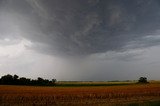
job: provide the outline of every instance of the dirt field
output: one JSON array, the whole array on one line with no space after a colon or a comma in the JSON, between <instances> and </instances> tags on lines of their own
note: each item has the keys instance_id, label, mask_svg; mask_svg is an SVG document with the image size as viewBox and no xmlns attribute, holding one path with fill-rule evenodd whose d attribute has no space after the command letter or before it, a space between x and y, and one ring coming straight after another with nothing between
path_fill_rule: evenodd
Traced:
<instances>
[{"instance_id":1,"label":"dirt field","mask_svg":"<svg viewBox=\"0 0 160 106\"><path fill-rule=\"evenodd\" d=\"M89 87L45 87L25 86L11 86L1 85L0 88L0 106L112 106L116 105L116 106L132 104L137 103L141 103L153 101L160 101L160 84L145 84L144 85L136 84L120 86L103 86L93 87L95 86ZM133 105L136 106L138 105Z\"/></svg>"}]
</instances>

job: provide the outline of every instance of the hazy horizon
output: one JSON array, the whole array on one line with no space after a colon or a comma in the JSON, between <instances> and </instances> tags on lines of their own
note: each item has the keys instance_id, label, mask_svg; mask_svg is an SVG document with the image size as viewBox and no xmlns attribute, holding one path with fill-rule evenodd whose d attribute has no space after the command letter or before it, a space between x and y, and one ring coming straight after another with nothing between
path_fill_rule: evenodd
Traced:
<instances>
[{"instance_id":1,"label":"hazy horizon","mask_svg":"<svg viewBox=\"0 0 160 106\"><path fill-rule=\"evenodd\" d=\"M43 77L49 79L56 78L57 80L82 81L95 81L118 80L135 80L142 76L146 77L150 80L160 80L160 55L160 0L132 0L134 1L126 0L13 0L0 0L0 76L8 74L15 74L26 77L31 78Z\"/></svg>"}]
</instances>

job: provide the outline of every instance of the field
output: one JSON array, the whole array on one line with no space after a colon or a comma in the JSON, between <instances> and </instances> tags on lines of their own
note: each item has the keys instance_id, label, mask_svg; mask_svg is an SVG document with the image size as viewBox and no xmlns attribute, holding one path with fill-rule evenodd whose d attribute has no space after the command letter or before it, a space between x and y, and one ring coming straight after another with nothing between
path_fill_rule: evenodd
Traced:
<instances>
[{"instance_id":1,"label":"field","mask_svg":"<svg viewBox=\"0 0 160 106\"><path fill-rule=\"evenodd\" d=\"M106 83L104 82L98 83L99 82L93 84L107 84L104 86L64 86L50 87L30 86L20 86L4 85L0 85L0 106L115 106L113 105L120 106L126 105L133 106L138 106L139 104L143 106L149 106L151 105L156 106L160 106L160 83L140 84L134 84L124 83L124 86L123 84L118 82L119 85L115 86L116 82L110 82ZM79 84L84 84L84 83L88 85L88 82L83 82ZM63 85L64 83L68 84L65 82L58 82ZM113 84L113 86L110 85ZM92 83L94 82L89 82ZM108 84L109 86L106 85Z\"/></svg>"}]
</instances>

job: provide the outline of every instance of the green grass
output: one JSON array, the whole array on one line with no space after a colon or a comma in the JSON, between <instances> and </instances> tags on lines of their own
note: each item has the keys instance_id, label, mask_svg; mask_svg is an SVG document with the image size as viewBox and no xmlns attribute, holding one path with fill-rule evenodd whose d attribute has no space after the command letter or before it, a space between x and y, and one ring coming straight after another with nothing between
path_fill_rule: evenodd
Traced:
<instances>
[{"instance_id":1,"label":"green grass","mask_svg":"<svg viewBox=\"0 0 160 106\"><path fill-rule=\"evenodd\" d=\"M139 103L132 103L127 106L160 106L160 101L149 101L151 102Z\"/></svg>"},{"instance_id":2,"label":"green grass","mask_svg":"<svg viewBox=\"0 0 160 106\"><path fill-rule=\"evenodd\" d=\"M56 85L54 86L61 87L80 87L83 86L81 87L85 86L87 87L88 86L114 86L127 85L136 84L132 82L74 82L70 81L72 82L60 82L56 83Z\"/></svg>"}]
</instances>

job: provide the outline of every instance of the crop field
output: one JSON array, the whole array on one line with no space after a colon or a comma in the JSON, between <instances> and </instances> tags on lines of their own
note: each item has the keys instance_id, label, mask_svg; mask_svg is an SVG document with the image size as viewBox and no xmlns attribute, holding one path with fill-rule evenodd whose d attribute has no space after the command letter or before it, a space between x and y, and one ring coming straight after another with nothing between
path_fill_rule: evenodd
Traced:
<instances>
[{"instance_id":1,"label":"crop field","mask_svg":"<svg viewBox=\"0 0 160 106\"><path fill-rule=\"evenodd\" d=\"M78 86L69 87L65 87L59 86L55 87L31 86L20 86L4 85L0 85L0 106L116 106L128 106L126 105L133 106L139 106L140 103L143 106L149 106L153 103L153 106L159 106L160 104L160 84L158 83L152 83L148 84L133 84L127 85L107 86L82 86L76 87Z\"/></svg>"}]
</instances>

